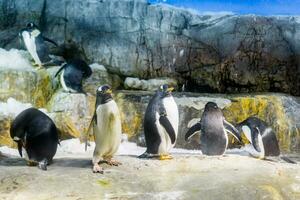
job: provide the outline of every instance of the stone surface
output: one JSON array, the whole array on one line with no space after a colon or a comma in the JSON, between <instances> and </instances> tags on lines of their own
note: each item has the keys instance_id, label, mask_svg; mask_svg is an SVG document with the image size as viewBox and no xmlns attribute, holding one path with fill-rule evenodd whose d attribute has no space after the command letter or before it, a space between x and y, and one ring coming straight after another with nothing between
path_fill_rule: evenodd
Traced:
<instances>
[{"instance_id":1,"label":"stone surface","mask_svg":"<svg viewBox=\"0 0 300 200\"><path fill-rule=\"evenodd\" d=\"M27 167L24 160L19 158L6 158L0 157L0 199L25 200L33 199L37 200L48 199L127 199L139 200L142 199L152 200L163 199L167 200L182 199L205 199L209 200L218 199L241 199L245 200L260 199L272 199L281 200L285 199L298 200L300 197L299 189L300 185L300 172L299 165L294 165L275 161L275 162L259 160L244 156L232 154L228 154L220 157L216 156L208 157L195 154L173 154L174 159L165 161L136 159L136 155L132 156L124 155L116 156L117 160L124 163L118 167L113 167L103 164L104 170L104 174L96 174L92 173L91 164L91 158L92 154L84 157L79 157L72 155L68 155L64 157L55 157L53 164L48 167L48 171L42 171L35 167Z\"/></svg>"},{"instance_id":2,"label":"stone surface","mask_svg":"<svg viewBox=\"0 0 300 200\"><path fill-rule=\"evenodd\" d=\"M300 62L299 58L300 48L300 18L296 16L274 16L268 17L249 15L242 16L234 15L200 15L182 9L161 5L149 5L146 0L88 0L84 1L58 0L29 0L25 1L11 0L0 0L0 46L7 48L20 48L16 33L29 21L34 21L40 26L44 34L60 43L62 48L53 50L69 57L83 57L92 62L100 63L108 67L108 70L124 76L131 76L146 79L164 76L173 76L186 85L187 90L223 92L285 92L300 96Z\"/></svg>"},{"instance_id":3,"label":"stone surface","mask_svg":"<svg viewBox=\"0 0 300 200\"><path fill-rule=\"evenodd\" d=\"M127 77L124 82L124 86L126 90L134 89L148 91L155 91L162 85L167 84L176 88L177 86L177 82L175 79L167 78L168 77L163 78L159 78L146 80L142 80L138 78L128 77Z\"/></svg>"}]
</instances>

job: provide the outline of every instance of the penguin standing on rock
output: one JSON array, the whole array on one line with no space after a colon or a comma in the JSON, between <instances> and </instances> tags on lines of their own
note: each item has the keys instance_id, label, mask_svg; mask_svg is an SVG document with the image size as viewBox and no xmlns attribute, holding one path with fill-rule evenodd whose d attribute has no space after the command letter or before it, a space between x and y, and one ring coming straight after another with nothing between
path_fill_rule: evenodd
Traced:
<instances>
[{"instance_id":1,"label":"penguin standing on rock","mask_svg":"<svg viewBox=\"0 0 300 200\"><path fill-rule=\"evenodd\" d=\"M271 127L267 125L264 121L256 117L250 117L238 124L237 129L238 127L239 131L244 133L247 139L250 143L252 148L248 150L251 156L258 158L263 159L267 156L278 156L280 155L280 151L278 143L276 136Z\"/></svg>"},{"instance_id":2,"label":"penguin standing on rock","mask_svg":"<svg viewBox=\"0 0 300 200\"><path fill-rule=\"evenodd\" d=\"M177 104L171 94L171 93L174 88L169 86L165 84L161 86L152 98L149 103L146 110L144 120L144 131L147 149L146 152L139 156L139 158L150 158L157 157L161 160L169 159L173 158L169 154L170 149L174 146L177 138L178 130L179 116Z\"/></svg>"},{"instance_id":3,"label":"penguin standing on rock","mask_svg":"<svg viewBox=\"0 0 300 200\"><path fill-rule=\"evenodd\" d=\"M122 131L121 128L121 116L117 105L115 101L113 100L111 87L107 85L103 85L98 88L97 93L95 111L91 124L89 128L88 133L93 129L94 136L96 145L93 156L93 173L103 173L103 169L99 166L100 162L105 162L111 165L117 166L122 163L120 163L112 159L112 158L117 151L121 142Z\"/></svg>"},{"instance_id":4,"label":"penguin standing on rock","mask_svg":"<svg viewBox=\"0 0 300 200\"><path fill-rule=\"evenodd\" d=\"M19 36L22 38L27 50L28 50L34 61L36 66L37 64L40 69L42 66L54 64L52 65L57 65L61 64L61 62L52 60L49 55L49 50L46 44L45 45L45 41L47 41L55 45L55 46L59 46L55 42L43 36L37 26L33 23L28 23L26 27L19 32Z\"/></svg>"},{"instance_id":5,"label":"penguin standing on rock","mask_svg":"<svg viewBox=\"0 0 300 200\"><path fill-rule=\"evenodd\" d=\"M82 83L83 79L87 78L92 75L92 70L88 64L84 61L79 59L74 59L69 61L60 68L55 75L55 77L61 72L60 78L60 82L65 92L76 93L85 93L82 88Z\"/></svg>"},{"instance_id":6,"label":"penguin standing on rock","mask_svg":"<svg viewBox=\"0 0 300 200\"><path fill-rule=\"evenodd\" d=\"M59 143L57 129L53 121L45 114L37 109L33 108L29 108L20 113L13 121L10 130L10 134L12 138L18 145L18 150L21 157L24 155L28 165L38 165L39 168L43 170L47 170L47 165L51 163L57 149L57 144Z\"/></svg>"},{"instance_id":7,"label":"penguin standing on rock","mask_svg":"<svg viewBox=\"0 0 300 200\"><path fill-rule=\"evenodd\" d=\"M197 131L201 131L201 138L200 136L201 144L201 150L203 154L208 155L223 155L227 149L228 143L228 137L227 132L231 133L237 140L241 141L241 139L238 130L232 125L226 121L221 110L216 103L212 102L208 102L205 106L202 116L201 120L189 129L185 136L186 141L190 139Z\"/></svg>"}]
</instances>

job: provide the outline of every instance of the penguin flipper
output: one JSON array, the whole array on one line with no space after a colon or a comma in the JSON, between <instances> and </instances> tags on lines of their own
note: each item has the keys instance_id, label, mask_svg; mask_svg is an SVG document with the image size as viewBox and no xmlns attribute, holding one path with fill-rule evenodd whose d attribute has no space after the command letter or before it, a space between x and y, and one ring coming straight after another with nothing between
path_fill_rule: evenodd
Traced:
<instances>
[{"instance_id":1,"label":"penguin flipper","mask_svg":"<svg viewBox=\"0 0 300 200\"><path fill-rule=\"evenodd\" d=\"M238 130L230 123L224 119L223 120L223 124L227 132L231 134L233 136L240 142L242 141L242 139Z\"/></svg>"},{"instance_id":2,"label":"penguin flipper","mask_svg":"<svg viewBox=\"0 0 300 200\"><path fill-rule=\"evenodd\" d=\"M53 44L56 46L58 46L58 44L52 40L44 36L42 36L43 40Z\"/></svg>"},{"instance_id":3,"label":"penguin flipper","mask_svg":"<svg viewBox=\"0 0 300 200\"><path fill-rule=\"evenodd\" d=\"M18 144L18 151L20 156L23 157L22 154L22 146L23 146L21 141L19 141Z\"/></svg>"},{"instance_id":4,"label":"penguin flipper","mask_svg":"<svg viewBox=\"0 0 300 200\"><path fill-rule=\"evenodd\" d=\"M58 77L57 76L67 65L68 64L64 64L56 73L54 77Z\"/></svg>"},{"instance_id":5,"label":"penguin flipper","mask_svg":"<svg viewBox=\"0 0 300 200\"><path fill-rule=\"evenodd\" d=\"M256 127L253 129L252 128L251 141L252 139L252 144L256 151L261 152L261 150L259 146L259 137L261 137L259 129Z\"/></svg>"},{"instance_id":6,"label":"penguin flipper","mask_svg":"<svg viewBox=\"0 0 300 200\"><path fill-rule=\"evenodd\" d=\"M87 131L85 139L85 151L87 151L87 146L90 146L89 142L88 139L89 141L89 137L91 134L92 128L94 120L96 119L95 114L94 115L92 118Z\"/></svg>"},{"instance_id":7,"label":"penguin flipper","mask_svg":"<svg viewBox=\"0 0 300 200\"><path fill-rule=\"evenodd\" d=\"M187 141L194 135L199 131L201 130L201 125L199 121L198 123L197 123L191 127L185 135L185 141Z\"/></svg>"},{"instance_id":8,"label":"penguin flipper","mask_svg":"<svg viewBox=\"0 0 300 200\"><path fill-rule=\"evenodd\" d=\"M166 115L161 115L159 119L160 124L164 127L168 134L171 140L171 143L174 144L176 140L176 137L174 129L172 126L172 125Z\"/></svg>"}]
</instances>

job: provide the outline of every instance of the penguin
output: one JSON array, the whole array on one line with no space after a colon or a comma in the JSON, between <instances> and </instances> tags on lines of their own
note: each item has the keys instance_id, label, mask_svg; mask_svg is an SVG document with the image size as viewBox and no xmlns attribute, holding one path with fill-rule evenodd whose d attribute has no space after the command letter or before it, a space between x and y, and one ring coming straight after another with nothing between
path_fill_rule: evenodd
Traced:
<instances>
[{"instance_id":1,"label":"penguin","mask_svg":"<svg viewBox=\"0 0 300 200\"><path fill-rule=\"evenodd\" d=\"M237 129L246 136L247 139L250 143L252 148L248 150L250 155L257 158L263 159L267 156L278 156L280 155L280 151L277 138L276 139L276 135L270 126L267 125L267 123L256 117L252 116L237 125Z\"/></svg>"},{"instance_id":2,"label":"penguin","mask_svg":"<svg viewBox=\"0 0 300 200\"><path fill-rule=\"evenodd\" d=\"M159 87L155 94L150 101L147 107L144 118L144 131L146 143L147 151L138 157L141 158L157 158L161 160L172 159L172 158L169 154L170 149L173 148L176 142L178 131L179 116L178 109L177 105L171 93L174 88L169 86L166 84Z\"/></svg>"},{"instance_id":3,"label":"penguin","mask_svg":"<svg viewBox=\"0 0 300 200\"><path fill-rule=\"evenodd\" d=\"M87 94L83 91L82 87L82 83L83 79L85 79L91 76L92 72L92 70L88 64L84 61L79 59L72 59L65 64L59 69L55 75L56 78L61 71L60 80L60 82L65 92L76 93L82 93Z\"/></svg>"},{"instance_id":4,"label":"penguin","mask_svg":"<svg viewBox=\"0 0 300 200\"><path fill-rule=\"evenodd\" d=\"M10 131L10 135L13 140L18 144L18 150L21 157L24 155L28 165L38 165L39 168L43 170L47 170L47 165L51 163L57 149L57 144L59 143L57 129L54 123L47 115L35 108L28 108L19 114L14 120L11 125Z\"/></svg>"},{"instance_id":5,"label":"penguin","mask_svg":"<svg viewBox=\"0 0 300 200\"><path fill-rule=\"evenodd\" d=\"M40 69L43 66L50 64L53 62L53 64L61 64L61 62L57 63L50 58L49 54L49 50L46 44L45 45L45 41L49 42L55 45L56 46L58 46L57 43L50 39L43 36L38 28L34 23L31 22L27 24L26 28L22 29L19 33L19 36L22 38L27 50L28 50L34 61L36 66L37 65Z\"/></svg>"},{"instance_id":6,"label":"penguin","mask_svg":"<svg viewBox=\"0 0 300 200\"><path fill-rule=\"evenodd\" d=\"M112 96L112 91L110 85L101 85L97 90L96 99L95 112L89 127L88 134L92 129L93 131L96 146L95 147L92 160L94 173L103 173L103 169L99 166L100 162L105 162L110 165L117 166L121 164L121 163L112 159L118 149L121 142L122 133L121 124L121 117L120 112L117 105Z\"/></svg>"},{"instance_id":7,"label":"penguin","mask_svg":"<svg viewBox=\"0 0 300 200\"><path fill-rule=\"evenodd\" d=\"M202 116L200 121L191 127L188 131L185 136L185 140L188 141L193 135L199 131L201 131L200 144L201 142L201 150L203 154L211 156L216 155L223 155L227 149L228 143L228 137L227 132L232 134L238 141L242 141L240 135L237 129L233 125L226 121L221 110L216 103L212 102L208 102L205 106Z\"/></svg>"}]
</instances>

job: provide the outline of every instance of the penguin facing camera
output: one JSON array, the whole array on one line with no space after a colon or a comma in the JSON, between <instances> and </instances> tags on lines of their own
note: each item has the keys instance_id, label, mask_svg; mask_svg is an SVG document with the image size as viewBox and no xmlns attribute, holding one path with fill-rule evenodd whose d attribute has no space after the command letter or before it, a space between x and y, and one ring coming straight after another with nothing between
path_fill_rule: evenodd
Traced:
<instances>
[{"instance_id":1,"label":"penguin facing camera","mask_svg":"<svg viewBox=\"0 0 300 200\"><path fill-rule=\"evenodd\" d=\"M200 142L201 144L201 150L203 154L208 155L223 155L227 149L228 143L228 137L227 133L231 134L239 141L241 141L241 138L237 129L233 125L226 121L221 110L216 103L212 102L208 102L205 106L202 116L200 121L191 127L188 131L185 136L185 140L187 141L195 134L199 131L201 132Z\"/></svg>"},{"instance_id":2,"label":"penguin facing camera","mask_svg":"<svg viewBox=\"0 0 300 200\"><path fill-rule=\"evenodd\" d=\"M38 28L34 23L31 22L27 24L26 28L22 29L19 33L20 39L21 37L23 41L26 47L26 48L32 57L34 61L34 65L36 65L40 68L42 68L42 66L57 65L59 65L63 62L56 60L52 60L52 59L49 55L49 50L45 42L46 41L58 46L57 43L50 39L43 36Z\"/></svg>"},{"instance_id":3,"label":"penguin facing camera","mask_svg":"<svg viewBox=\"0 0 300 200\"><path fill-rule=\"evenodd\" d=\"M147 107L144 118L144 130L146 145L147 147L146 152L139 156L139 158L158 158L161 160L171 159L172 158L169 154L170 149L174 147L177 138L178 130L179 117L178 108L176 103L171 93L174 88L169 86L166 84L161 86L156 92L150 101Z\"/></svg>"},{"instance_id":4,"label":"penguin facing camera","mask_svg":"<svg viewBox=\"0 0 300 200\"><path fill-rule=\"evenodd\" d=\"M60 73L60 82L64 91L66 92L75 93L82 93L86 94L87 93L83 91L82 84L83 80L91 76L92 72L92 70L88 64L84 61L79 59L72 59L65 64L59 69L55 75L56 78Z\"/></svg>"},{"instance_id":5,"label":"penguin facing camera","mask_svg":"<svg viewBox=\"0 0 300 200\"><path fill-rule=\"evenodd\" d=\"M95 112L89 127L88 130L88 135L92 130L94 137L96 146L94 151L92 160L93 164L93 173L103 173L103 168L99 165L102 161L110 165L117 166L121 163L112 159L118 149L121 142L122 133L121 124L121 116L117 105L112 96L112 91L110 85L102 85L97 89L96 98Z\"/></svg>"},{"instance_id":6,"label":"penguin facing camera","mask_svg":"<svg viewBox=\"0 0 300 200\"><path fill-rule=\"evenodd\" d=\"M21 157L24 156L29 166L36 165L43 170L47 170L47 166L51 163L57 149L57 144L59 143L57 129L54 123L47 115L35 108L28 108L22 112L16 117L12 123L10 130L10 134L12 139L18 144L18 150Z\"/></svg>"}]
</instances>

